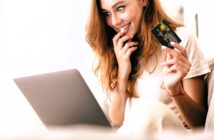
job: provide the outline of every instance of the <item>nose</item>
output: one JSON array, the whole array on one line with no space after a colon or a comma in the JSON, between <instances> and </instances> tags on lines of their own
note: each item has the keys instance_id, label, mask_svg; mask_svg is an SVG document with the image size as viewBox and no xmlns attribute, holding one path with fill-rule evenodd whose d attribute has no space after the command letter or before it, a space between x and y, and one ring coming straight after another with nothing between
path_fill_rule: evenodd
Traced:
<instances>
[{"instance_id":1,"label":"nose","mask_svg":"<svg viewBox=\"0 0 214 140\"><path fill-rule=\"evenodd\" d=\"M121 22L122 20L118 14L113 14L112 17L112 25L114 26L118 26Z\"/></svg>"}]
</instances>

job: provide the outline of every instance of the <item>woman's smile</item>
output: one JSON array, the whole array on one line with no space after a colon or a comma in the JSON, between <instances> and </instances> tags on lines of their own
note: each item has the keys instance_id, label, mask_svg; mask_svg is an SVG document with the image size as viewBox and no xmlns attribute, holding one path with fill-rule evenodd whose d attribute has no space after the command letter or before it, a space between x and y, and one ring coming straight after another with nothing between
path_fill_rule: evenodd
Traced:
<instances>
[{"instance_id":1,"label":"woman's smile","mask_svg":"<svg viewBox=\"0 0 214 140\"><path fill-rule=\"evenodd\" d=\"M138 1L139 0L101 0L101 6L102 12L105 18L104 18L107 25L108 26L115 30L117 32L124 32L124 34L132 35L137 33L140 25L140 22L142 18L143 7L143 3Z\"/></svg>"},{"instance_id":2,"label":"woman's smile","mask_svg":"<svg viewBox=\"0 0 214 140\"><path fill-rule=\"evenodd\" d=\"M130 26L130 24L127 24L119 28L119 31L124 33L122 34L125 35L129 32Z\"/></svg>"}]
</instances>

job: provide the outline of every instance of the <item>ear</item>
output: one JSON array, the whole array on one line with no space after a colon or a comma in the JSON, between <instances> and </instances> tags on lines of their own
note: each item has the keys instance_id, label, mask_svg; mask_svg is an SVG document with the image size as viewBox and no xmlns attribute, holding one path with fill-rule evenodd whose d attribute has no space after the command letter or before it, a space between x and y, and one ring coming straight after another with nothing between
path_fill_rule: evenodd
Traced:
<instances>
[{"instance_id":1,"label":"ear","mask_svg":"<svg viewBox=\"0 0 214 140\"><path fill-rule=\"evenodd\" d=\"M149 0L138 0L139 4L143 7L142 8L146 6L147 5L147 1Z\"/></svg>"},{"instance_id":2,"label":"ear","mask_svg":"<svg viewBox=\"0 0 214 140\"><path fill-rule=\"evenodd\" d=\"M142 1L142 5L144 8L147 4L148 0L141 0Z\"/></svg>"}]
</instances>

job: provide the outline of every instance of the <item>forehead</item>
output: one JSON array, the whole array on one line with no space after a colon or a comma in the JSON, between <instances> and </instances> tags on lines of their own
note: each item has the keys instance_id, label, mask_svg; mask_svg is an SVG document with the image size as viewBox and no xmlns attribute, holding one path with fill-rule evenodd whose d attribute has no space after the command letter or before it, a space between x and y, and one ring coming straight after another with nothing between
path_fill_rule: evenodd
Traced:
<instances>
[{"instance_id":1,"label":"forehead","mask_svg":"<svg viewBox=\"0 0 214 140\"><path fill-rule=\"evenodd\" d=\"M106 9L107 10L112 8L116 5L120 3L125 3L131 1L136 1L134 0L100 0L101 9Z\"/></svg>"}]
</instances>

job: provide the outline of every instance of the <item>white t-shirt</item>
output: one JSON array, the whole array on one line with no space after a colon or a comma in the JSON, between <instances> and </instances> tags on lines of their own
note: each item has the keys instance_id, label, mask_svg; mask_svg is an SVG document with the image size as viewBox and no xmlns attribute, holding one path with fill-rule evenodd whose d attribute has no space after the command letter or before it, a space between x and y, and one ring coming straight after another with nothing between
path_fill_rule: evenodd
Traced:
<instances>
[{"instance_id":1,"label":"white t-shirt","mask_svg":"<svg viewBox=\"0 0 214 140\"><path fill-rule=\"evenodd\" d=\"M132 115L133 117L133 113L140 112L144 103L148 101L148 100L153 101L159 101L165 104L170 108L179 116L180 116L178 113L175 105L171 98L161 86L162 84L163 74L163 70L161 66L159 64L165 60L165 53L164 55L163 53L158 55L158 60L154 57L149 60L149 67L151 71L156 65L156 69L151 73L145 69L142 75L141 74L137 80L136 79L135 89L139 97L140 98L132 98L127 100L125 115L125 119L124 123L125 123L131 120L129 120ZM189 61L191 62L191 66L190 70L186 76L185 79L205 74L210 72L209 66L208 65L204 59L199 47L198 46L197 40L195 36L191 34L189 30L184 27L181 27L177 28L176 32L181 39L183 41L179 44L186 48L187 53Z\"/></svg>"}]
</instances>

